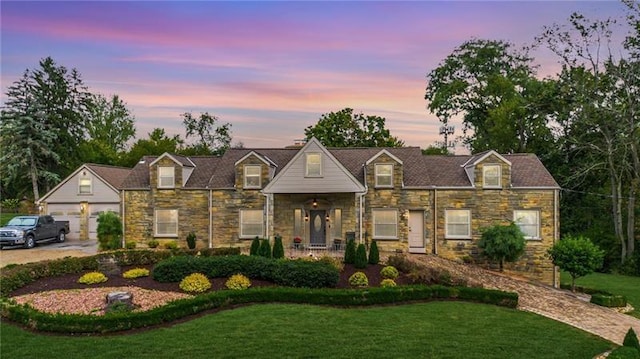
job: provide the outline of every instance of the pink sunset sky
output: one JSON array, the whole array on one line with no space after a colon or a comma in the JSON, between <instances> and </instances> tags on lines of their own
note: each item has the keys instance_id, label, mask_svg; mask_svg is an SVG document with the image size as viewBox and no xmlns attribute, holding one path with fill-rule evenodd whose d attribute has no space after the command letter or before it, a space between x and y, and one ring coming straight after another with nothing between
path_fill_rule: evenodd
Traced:
<instances>
[{"instance_id":1,"label":"pink sunset sky","mask_svg":"<svg viewBox=\"0 0 640 359\"><path fill-rule=\"evenodd\" d=\"M438 118L428 112L424 98L427 74L458 46L472 38L507 40L519 46L532 43L544 26L565 22L575 10L591 18L621 17L625 7L617 1L459 2L455 1L439 2L306 2L130 1L108 2L79 1L59 2L2 1L1 6L1 46L2 104L6 101L6 89L28 68L36 68L40 59L50 56L60 65L77 69L91 92L121 96L135 117L138 138L144 138L155 127L162 127L170 134L183 134L180 114L186 112L209 112L232 124L233 143L241 142L247 147L283 147L304 136L304 128L316 123L322 114L350 107L365 114L385 117L387 128L408 145L424 148L440 139ZM540 76L553 75L558 68L557 60L545 51L534 51Z\"/></svg>"}]
</instances>

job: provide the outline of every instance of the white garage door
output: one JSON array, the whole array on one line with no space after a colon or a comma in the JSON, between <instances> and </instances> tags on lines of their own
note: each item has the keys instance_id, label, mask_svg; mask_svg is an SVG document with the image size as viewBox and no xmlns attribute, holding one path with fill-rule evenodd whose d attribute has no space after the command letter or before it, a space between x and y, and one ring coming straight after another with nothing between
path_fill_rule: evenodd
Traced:
<instances>
[{"instance_id":1,"label":"white garage door","mask_svg":"<svg viewBox=\"0 0 640 359\"><path fill-rule=\"evenodd\" d=\"M89 204L89 209L90 213L89 220L89 239L97 239L97 224L98 224L97 220L100 213L110 211L115 213L119 215L119 203L113 204Z\"/></svg>"},{"instance_id":2,"label":"white garage door","mask_svg":"<svg viewBox=\"0 0 640 359\"><path fill-rule=\"evenodd\" d=\"M48 214L52 216L55 220L64 221L69 221L70 233L66 236L70 239L79 239L80 233L80 217L79 204L48 204Z\"/></svg>"}]
</instances>

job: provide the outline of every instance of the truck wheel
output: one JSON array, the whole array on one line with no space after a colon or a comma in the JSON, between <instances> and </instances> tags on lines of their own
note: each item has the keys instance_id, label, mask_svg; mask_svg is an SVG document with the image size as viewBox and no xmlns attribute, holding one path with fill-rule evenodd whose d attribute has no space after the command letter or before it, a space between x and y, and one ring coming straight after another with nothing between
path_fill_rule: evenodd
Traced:
<instances>
[{"instance_id":1,"label":"truck wheel","mask_svg":"<svg viewBox=\"0 0 640 359\"><path fill-rule=\"evenodd\" d=\"M24 248L29 249L33 248L35 245L35 239L33 235L28 235L25 241Z\"/></svg>"},{"instance_id":2,"label":"truck wheel","mask_svg":"<svg viewBox=\"0 0 640 359\"><path fill-rule=\"evenodd\" d=\"M61 243L65 241L66 237L66 235L64 231L60 231L57 239L57 242Z\"/></svg>"}]
</instances>

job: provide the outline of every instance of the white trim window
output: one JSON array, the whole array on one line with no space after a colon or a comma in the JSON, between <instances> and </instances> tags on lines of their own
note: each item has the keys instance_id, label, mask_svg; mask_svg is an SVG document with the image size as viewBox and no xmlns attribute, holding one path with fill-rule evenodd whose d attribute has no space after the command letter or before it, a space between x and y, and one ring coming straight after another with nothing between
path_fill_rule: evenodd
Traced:
<instances>
[{"instance_id":1,"label":"white trim window","mask_svg":"<svg viewBox=\"0 0 640 359\"><path fill-rule=\"evenodd\" d=\"M307 153L305 159L305 177L322 177L322 157L320 153Z\"/></svg>"},{"instance_id":2,"label":"white trim window","mask_svg":"<svg viewBox=\"0 0 640 359\"><path fill-rule=\"evenodd\" d=\"M394 209L372 209L373 229L373 239L397 239L398 210Z\"/></svg>"},{"instance_id":3,"label":"white trim window","mask_svg":"<svg viewBox=\"0 0 640 359\"><path fill-rule=\"evenodd\" d=\"M501 165L483 165L483 188L501 188Z\"/></svg>"},{"instance_id":4,"label":"white trim window","mask_svg":"<svg viewBox=\"0 0 640 359\"><path fill-rule=\"evenodd\" d=\"M175 167L164 167L158 166L158 188L175 188Z\"/></svg>"},{"instance_id":5,"label":"white trim window","mask_svg":"<svg viewBox=\"0 0 640 359\"><path fill-rule=\"evenodd\" d=\"M380 187L393 188L393 164L375 164L375 187Z\"/></svg>"},{"instance_id":6,"label":"white trim window","mask_svg":"<svg viewBox=\"0 0 640 359\"><path fill-rule=\"evenodd\" d=\"M244 165L244 188L254 189L261 188L261 165Z\"/></svg>"},{"instance_id":7,"label":"white trim window","mask_svg":"<svg viewBox=\"0 0 640 359\"><path fill-rule=\"evenodd\" d=\"M520 230L523 232L525 239L540 239L540 218L538 210L514 210L514 223L519 226Z\"/></svg>"},{"instance_id":8,"label":"white trim window","mask_svg":"<svg viewBox=\"0 0 640 359\"><path fill-rule=\"evenodd\" d=\"M263 212L260 208L260 210L240 210L240 238L248 238L263 237L263 227L264 223Z\"/></svg>"},{"instance_id":9,"label":"white trim window","mask_svg":"<svg viewBox=\"0 0 640 359\"><path fill-rule=\"evenodd\" d=\"M445 227L446 231L445 236L446 238L455 239L471 239L471 210L445 210Z\"/></svg>"},{"instance_id":10,"label":"white trim window","mask_svg":"<svg viewBox=\"0 0 640 359\"><path fill-rule=\"evenodd\" d=\"M170 237L178 237L178 210L174 209L170 210L155 210L154 212L155 236Z\"/></svg>"},{"instance_id":11,"label":"white trim window","mask_svg":"<svg viewBox=\"0 0 640 359\"><path fill-rule=\"evenodd\" d=\"M81 194L92 194L92 178L90 177L81 177L80 179L79 177L78 188L78 193Z\"/></svg>"}]
</instances>

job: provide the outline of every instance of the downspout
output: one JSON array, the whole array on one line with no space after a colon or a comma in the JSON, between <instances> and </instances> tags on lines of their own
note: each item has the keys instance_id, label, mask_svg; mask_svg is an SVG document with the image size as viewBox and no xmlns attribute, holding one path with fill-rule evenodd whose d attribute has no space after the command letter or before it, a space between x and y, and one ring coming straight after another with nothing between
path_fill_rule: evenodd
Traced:
<instances>
[{"instance_id":1,"label":"downspout","mask_svg":"<svg viewBox=\"0 0 640 359\"><path fill-rule=\"evenodd\" d=\"M209 231L208 235L209 237L208 244L208 248L213 248L212 237L213 233L212 232L212 214L213 216L212 207L212 191L210 188L209 193L209 204L208 208L209 212Z\"/></svg>"},{"instance_id":2,"label":"downspout","mask_svg":"<svg viewBox=\"0 0 640 359\"><path fill-rule=\"evenodd\" d=\"M125 237L126 230L125 225L125 190L122 190L121 195L121 206L122 220L121 218L122 224L123 235L122 238L122 248L125 248L125 242L126 244Z\"/></svg>"},{"instance_id":3,"label":"downspout","mask_svg":"<svg viewBox=\"0 0 640 359\"><path fill-rule=\"evenodd\" d=\"M364 197L368 192L367 178L366 173L366 167L363 163L364 179L364 181L365 191L359 194L360 197L359 200L359 243L364 243L363 238L363 212L364 204L363 206Z\"/></svg>"},{"instance_id":4,"label":"downspout","mask_svg":"<svg viewBox=\"0 0 640 359\"><path fill-rule=\"evenodd\" d=\"M554 192L554 233L553 244L557 243L559 235L559 215L558 211L559 195L559 191L557 188ZM559 277L558 272L558 267L554 265L553 268L553 288L559 288L558 277Z\"/></svg>"},{"instance_id":5,"label":"downspout","mask_svg":"<svg viewBox=\"0 0 640 359\"><path fill-rule=\"evenodd\" d=\"M434 222L433 243L433 252L436 256L438 254L437 247L438 249L437 242L437 232L438 228L437 221L437 188L434 187L434 202L433 215Z\"/></svg>"},{"instance_id":6,"label":"downspout","mask_svg":"<svg viewBox=\"0 0 640 359\"><path fill-rule=\"evenodd\" d=\"M270 205L269 207L270 201L269 202L270 197L269 194L263 193L262 194L264 197L265 195L265 201L266 225L266 238L269 239L270 237L270 231L269 224L270 226L269 215L269 211Z\"/></svg>"}]
</instances>

